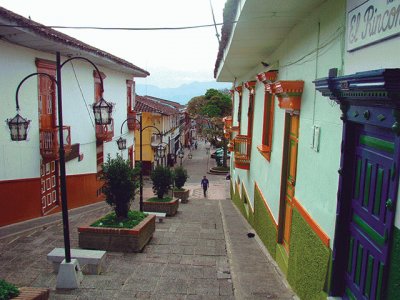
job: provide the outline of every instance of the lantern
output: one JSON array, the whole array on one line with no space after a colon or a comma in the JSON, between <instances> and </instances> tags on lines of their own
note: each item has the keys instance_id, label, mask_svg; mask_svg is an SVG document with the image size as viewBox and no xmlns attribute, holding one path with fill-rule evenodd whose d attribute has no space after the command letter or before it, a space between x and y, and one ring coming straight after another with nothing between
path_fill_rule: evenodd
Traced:
<instances>
[{"instance_id":1,"label":"lantern","mask_svg":"<svg viewBox=\"0 0 400 300\"><path fill-rule=\"evenodd\" d=\"M102 98L101 99L100 101L93 104L93 111L96 125L106 125L111 124L112 119L111 115L112 113L113 105Z\"/></svg>"},{"instance_id":2,"label":"lantern","mask_svg":"<svg viewBox=\"0 0 400 300\"><path fill-rule=\"evenodd\" d=\"M126 149L126 139L123 139L121 136L117 141L118 149L121 150L122 150Z\"/></svg>"},{"instance_id":3,"label":"lantern","mask_svg":"<svg viewBox=\"0 0 400 300\"><path fill-rule=\"evenodd\" d=\"M15 117L11 119L7 119L6 121L10 130L11 140L14 141L22 141L27 139L27 133L30 122L31 121L24 118L17 113Z\"/></svg>"}]
</instances>

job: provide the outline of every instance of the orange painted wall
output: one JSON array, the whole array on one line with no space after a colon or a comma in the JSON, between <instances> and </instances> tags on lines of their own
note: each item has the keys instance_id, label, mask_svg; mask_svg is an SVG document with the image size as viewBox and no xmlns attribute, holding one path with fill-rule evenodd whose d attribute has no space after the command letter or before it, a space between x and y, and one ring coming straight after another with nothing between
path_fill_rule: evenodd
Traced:
<instances>
[{"instance_id":1,"label":"orange painted wall","mask_svg":"<svg viewBox=\"0 0 400 300\"><path fill-rule=\"evenodd\" d=\"M6 225L42 216L40 196L40 178L32 178L28 179L7 181L0 181L0 226Z\"/></svg>"},{"instance_id":2,"label":"orange painted wall","mask_svg":"<svg viewBox=\"0 0 400 300\"><path fill-rule=\"evenodd\" d=\"M0 181L0 226L3 226L31 219L42 216L40 193L40 178L35 178L31 179L6 181ZM98 181L95 174L85 174L79 175L67 176L67 191L68 209L75 208L94 203L99 202L104 200L104 196L96 196L97 189L101 187L102 183ZM55 213L61 211L61 204L50 212Z\"/></svg>"},{"instance_id":3,"label":"orange painted wall","mask_svg":"<svg viewBox=\"0 0 400 300\"><path fill-rule=\"evenodd\" d=\"M75 175L67 177L67 187L68 207L69 209L95 203L104 200L104 196L97 197L96 192L102 185L102 181L97 180L97 174L86 174L84 175Z\"/></svg>"}]
</instances>

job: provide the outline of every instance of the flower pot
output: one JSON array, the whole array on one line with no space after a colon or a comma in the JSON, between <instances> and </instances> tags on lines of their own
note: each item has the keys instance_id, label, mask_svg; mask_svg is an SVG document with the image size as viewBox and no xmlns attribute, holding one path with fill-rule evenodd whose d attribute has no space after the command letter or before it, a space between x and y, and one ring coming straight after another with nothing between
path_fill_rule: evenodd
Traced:
<instances>
[{"instance_id":1,"label":"flower pot","mask_svg":"<svg viewBox=\"0 0 400 300\"><path fill-rule=\"evenodd\" d=\"M170 202L144 201L143 204L143 210L146 212L159 212L166 213L167 216L174 216L177 212L179 205L179 199L174 197Z\"/></svg>"},{"instance_id":2,"label":"flower pot","mask_svg":"<svg viewBox=\"0 0 400 300\"><path fill-rule=\"evenodd\" d=\"M79 239L79 247L85 249L92 249L119 252L140 252L150 240L155 230L155 221L156 217L153 215L149 215L140 223L133 228L129 229L123 228L114 228L100 227L84 226L78 227Z\"/></svg>"},{"instance_id":3,"label":"flower pot","mask_svg":"<svg viewBox=\"0 0 400 300\"><path fill-rule=\"evenodd\" d=\"M181 203L188 203L189 193L190 192L189 189L184 189L180 191L178 190L174 190L174 197L179 198L177 199L181 199Z\"/></svg>"}]
</instances>

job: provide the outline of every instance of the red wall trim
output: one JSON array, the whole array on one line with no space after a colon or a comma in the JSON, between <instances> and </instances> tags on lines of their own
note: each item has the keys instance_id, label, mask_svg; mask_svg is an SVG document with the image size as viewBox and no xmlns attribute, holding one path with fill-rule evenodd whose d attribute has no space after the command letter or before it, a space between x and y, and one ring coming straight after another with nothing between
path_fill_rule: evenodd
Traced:
<instances>
[{"instance_id":1,"label":"red wall trim","mask_svg":"<svg viewBox=\"0 0 400 300\"><path fill-rule=\"evenodd\" d=\"M31 179L26 179L6 181L0 181L0 224L2 226L42 216L40 193L41 186L40 185L40 178L29 178Z\"/></svg>"},{"instance_id":2,"label":"red wall trim","mask_svg":"<svg viewBox=\"0 0 400 300\"><path fill-rule=\"evenodd\" d=\"M264 206L265 206L270 217L273 221L275 226L276 232L278 229L278 224L276 220L273 215L271 210L267 203L267 202L261 190L256 182L255 183L255 187L261 196L263 200Z\"/></svg>"},{"instance_id":3,"label":"red wall trim","mask_svg":"<svg viewBox=\"0 0 400 300\"><path fill-rule=\"evenodd\" d=\"M32 178L28 179L0 181L0 226L3 226L40 217L42 216L40 192L40 178ZM102 183L96 178L96 174L77 175L67 176L67 190L68 208L71 209L102 201L104 200L104 197L96 197L96 191ZM51 214L61 211L61 205L51 211Z\"/></svg>"},{"instance_id":4,"label":"red wall trim","mask_svg":"<svg viewBox=\"0 0 400 300\"><path fill-rule=\"evenodd\" d=\"M295 197L293 197L293 202L294 206L313 230L319 237L324 245L327 247L331 246L330 245L330 239L328 235L324 232L320 226L316 223L305 209Z\"/></svg>"}]
</instances>

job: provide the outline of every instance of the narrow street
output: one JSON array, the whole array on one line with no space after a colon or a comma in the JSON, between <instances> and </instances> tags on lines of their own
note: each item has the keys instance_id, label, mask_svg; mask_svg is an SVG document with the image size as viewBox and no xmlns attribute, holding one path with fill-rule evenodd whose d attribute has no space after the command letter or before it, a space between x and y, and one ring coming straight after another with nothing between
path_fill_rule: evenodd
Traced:
<instances>
[{"instance_id":1,"label":"narrow street","mask_svg":"<svg viewBox=\"0 0 400 300\"><path fill-rule=\"evenodd\" d=\"M248 238L247 233L252 230L229 199L229 181L225 180L225 176L206 174L209 167L215 164L214 160L207 157L204 142L200 142L198 149L192 151L193 159L187 159L188 149L182 164L187 169L190 177L186 185L190 190L189 204L180 204L177 216L166 218L163 223L156 223L156 231L152 239L142 253L124 253L108 252L106 265L101 275L85 275L80 288L75 290L55 290L56 276L50 263L46 261L46 256L54 247L63 247L62 223L60 214L54 215L15 225L0 228L0 277L20 286L46 287L51 289L51 299L297 299L273 261L260 246L258 238ZM72 210L70 214L71 244L74 249L78 247L77 226L91 222L111 210L105 203L99 203L82 209ZM210 187L207 199L203 197L200 181L204 174L210 179ZM152 194L150 181L146 180L145 197ZM133 206L138 206L138 195Z\"/></svg>"}]
</instances>

